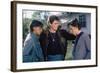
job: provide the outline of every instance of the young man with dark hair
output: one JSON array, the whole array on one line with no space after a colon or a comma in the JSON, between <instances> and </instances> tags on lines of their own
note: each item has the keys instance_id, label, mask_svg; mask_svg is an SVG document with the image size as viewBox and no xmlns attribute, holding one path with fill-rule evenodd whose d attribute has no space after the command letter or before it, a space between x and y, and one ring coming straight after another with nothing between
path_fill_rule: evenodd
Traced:
<instances>
[{"instance_id":1,"label":"young man with dark hair","mask_svg":"<svg viewBox=\"0 0 100 73\"><path fill-rule=\"evenodd\" d=\"M75 60L86 59L90 59L91 57L91 40L89 34L86 33L81 31L81 27L77 19L74 20L68 24L69 29L70 33L76 36L76 38L73 52L73 59Z\"/></svg>"},{"instance_id":2,"label":"young man with dark hair","mask_svg":"<svg viewBox=\"0 0 100 73\"><path fill-rule=\"evenodd\" d=\"M47 30L43 33L42 34L40 38L40 40L43 51L45 59L45 60L50 61L59 61L64 60L64 59L66 52L67 44L67 40L71 40L75 39L75 36L74 36L70 34L65 30L63 30L59 29L60 25L60 20L57 16L53 15L51 16L50 16L48 21L49 25L49 29Z\"/></svg>"},{"instance_id":3,"label":"young man with dark hair","mask_svg":"<svg viewBox=\"0 0 100 73\"><path fill-rule=\"evenodd\" d=\"M30 26L30 31L26 38L24 42L23 51L23 62L35 62L44 61L44 58L42 50L40 45L39 38L40 35L42 31L42 27L43 25L40 21L34 20L33 20Z\"/></svg>"}]
</instances>

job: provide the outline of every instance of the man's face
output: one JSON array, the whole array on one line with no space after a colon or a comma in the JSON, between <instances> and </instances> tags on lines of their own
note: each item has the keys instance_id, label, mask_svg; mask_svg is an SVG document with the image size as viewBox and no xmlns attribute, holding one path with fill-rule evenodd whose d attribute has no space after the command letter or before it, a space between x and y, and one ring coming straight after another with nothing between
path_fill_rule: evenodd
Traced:
<instances>
[{"instance_id":1,"label":"man's face","mask_svg":"<svg viewBox=\"0 0 100 73\"><path fill-rule=\"evenodd\" d=\"M76 27L72 27L74 26L69 25L69 32L74 35L76 36L77 34L78 28Z\"/></svg>"},{"instance_id":2,"label":"man's face","mask_svg":"<svg viewBox=\"0 0 100 73\"><path fill-rule=\"evenodd\" d=\"M54 22L50 25L50 29L51 27L54 31L58 31L57 30L60 24L60 21L54 20Z\"/></svg>"},{"instance_id":3,"label":"man's face","mask_svg":"<svg viewBox=\"0 0 100 73\"><path fill-rule=\"evenodd\" d=\"M34 30L35 34L39 36L42 32L42 28L40 27L33 27L33 32Z\"/></svg>"}]
</instances>

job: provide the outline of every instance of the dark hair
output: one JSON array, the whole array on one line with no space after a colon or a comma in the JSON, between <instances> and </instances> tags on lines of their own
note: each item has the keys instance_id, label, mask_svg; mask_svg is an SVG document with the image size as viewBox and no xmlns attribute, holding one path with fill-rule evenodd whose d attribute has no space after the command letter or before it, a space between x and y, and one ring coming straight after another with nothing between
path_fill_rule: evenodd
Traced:
<instances>
[{"instance_id":1,"label":"dark hair","mask_svg":"<svg viewBox=\"0 0 100 73\"><path fill-rule=\"evenodd\" d=\"M40 21L36 20L32 20L32 22L30 26L30 31L33 31L33 27L42 27L43 25Z\"/></svg>"},{"instance_id":2,"label":"dark hair","mask_svg":"<svg viewBox=\"0 0 100 73\"><path fill-rule=\"evenodd\" d=\"M55 15L53 15L49 17L48 21L51 25L55 20L60 21L60 19Z\"/></svg>"},{"instance_id":3,"label":"dark hair","mask_svg":"<svg viewBox=\"0 0 100 73\"><path fill-rule=\"evenodd\" d=\"M77 19L76 17L74 20L69 23L68 24L68 28L71 24L71 26L76 27L80 30L81 29L81 25L80 25L78 20Z\"/></svg>"}]
</instances>

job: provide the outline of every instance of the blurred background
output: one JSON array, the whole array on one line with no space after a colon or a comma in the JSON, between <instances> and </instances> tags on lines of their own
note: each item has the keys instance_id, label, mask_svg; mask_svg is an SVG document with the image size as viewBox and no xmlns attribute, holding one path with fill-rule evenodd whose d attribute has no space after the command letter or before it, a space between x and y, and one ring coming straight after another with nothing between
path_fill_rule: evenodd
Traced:
<instances>
[{"instance_id":1,"label":"blurred background","mask_svg":"<svg viewBox=\"0 0 100 73\"><path fill-rule=\"evenodd\" d=\"M30 30L29 29L30 24L32 20L38 20L42 22L43 24L43 29L47 29L46 28L48 25L48 17L52 15L54 15L58 16L61 22L61 29L63 29L67 30L67 24L76 18L78 19L80 24L82 27L81 31L82 30L84 32L91 34L91 14L89 13L85 13L71 12L61 12L47 11L41 11L37 10L39 11L35 10L23 10L22 16L23 14L22 18L23 16L22 20L23 18L23 43L25 39ZM67 60L71 60L72 59L72 55L73 45L72 41L68 41L67 43L68 43L66 56L65 59Z\"/></svg>"}]
</instances>

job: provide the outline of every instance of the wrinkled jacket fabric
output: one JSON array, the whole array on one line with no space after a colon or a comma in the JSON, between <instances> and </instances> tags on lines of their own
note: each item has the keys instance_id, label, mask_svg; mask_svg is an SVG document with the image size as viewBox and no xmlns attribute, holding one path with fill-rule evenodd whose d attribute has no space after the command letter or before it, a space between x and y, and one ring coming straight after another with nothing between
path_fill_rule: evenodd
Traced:
<instances>
[{"instance_id":1,"label":"wrinkled jacket fabric","mask_svg":"<svg viewBox=\"0 0 100 73\"><path fill-rule=\"evenodd\" d=\"M44 59L42 51L38 37L33 33L29 33L26 38L24 43L23 50L23 62L33 62L44 61Z\"/></svg>"}]
</instances>

